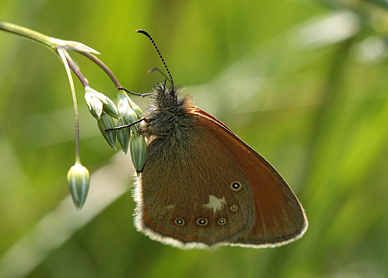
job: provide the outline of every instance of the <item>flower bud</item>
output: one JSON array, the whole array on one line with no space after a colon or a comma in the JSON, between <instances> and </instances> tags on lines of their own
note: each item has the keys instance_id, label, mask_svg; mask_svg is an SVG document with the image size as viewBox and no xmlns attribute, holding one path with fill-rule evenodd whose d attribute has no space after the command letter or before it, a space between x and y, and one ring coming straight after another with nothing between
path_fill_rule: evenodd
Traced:
<instances>
[{"instance_id":1,"label":"flower bud","mask_svg":"<svg viewBox=\"0 0 388 278\"><path fill-rule=\"evenodd\" d=\"M118 97L118 111L119 117L123 119L123 124L121 125L127 125L132 123L140 119L137 114L133 109L131 105L130 104L130 99L125 93L121 92L119 92ZM131 127L134 132L138 132L137 126L135 125ZM134 104L134 105L138 107L138 106ZM120 126L119 123L118 126Z\"/></svg>"},{"instance_id":2,"label":"flower bud","mask_svg":"<svg viewBox=\"0 0 388 278\"><path fill-rule=\"evenodd\" d=\"M122 102L126 104L124 105L129 105L136 114L138 119L142 118L143 113L139 106L136 105L128 95L128 94L123 91L121 91L118 93L118 97L119 103Z\"/></svg>"},{"instance_id":3,"label":"flower bud","mask_svg":"<svg viewBox=\"0 0 388 278\"><path fill-rule=\"evenodd\" d=\"M78 210L81 210L84 205L85 201L88 194L90 181L89 171L83 166L79 163L77 163L73 166L72 166L68 172L67 177L69 189L74 203Z\"/></svg>"},{"instance_id":4,"label":"flower bud","mask_svg":"<svg viewBox=\"0 0 388 278\"><path fill-rule=\"evenodd\" d=\"M117 109L113 101L103 94L89 87L85 87L85 99L88 105L89 109L93 116L97 118L98 120L101 115L102 111L101 112L101 103L102 104L102 110L111 116L115 118L118 118L118 114ZM98 101L102 102L98 104Z\"/></svg>"},{"instance_id":5,"label":"flower bud","mask_svg":"<svg viewBox=\"0 0 388 278\"><path fill-rule=\"evenodd\" d=\"M140 134L135 134L134 138L132 139L130 147L131 151L131 156L134 166L137 171L141 171L143 167L146 160L147 152L147 148L148 150L147 144L143 136L139 135Z\"/></svg>"},{"instance_id":6,"label":"flower bud","mask_svg":"<svg viewBox=\"0 0 388 278\"><path fill-rule=\"evenodd\" d=\"M110 146L114 149L116 149L116 130L105 131L106 129L113 128L116 126L112 117L106 113L102 113L100 118L96 120L101 133L104 137Z\"/></svg>"},{"instance_id":7,"label":"flower bud","mask_svg":"<svg viewBox=\"0 0 388 278\"><path fill-rule=\"evenodd\" d=\"M85 95L84 96L90 112L96 119L99 119L102 113L103 109L103 104L100 99L92 95L94 94L91 93L86 91Z\"/></svg>"},{"instance_id":8,"label":"flower bud","mask_svg":"<svg viewBox=\"0 0 388 278\"><path fill-rule=\"evenodd\" d=\"M138 119L142 118L143 114L143 113L139 106L136 105L127 94L128 100L130 105L137 115Z\"/></svg>"},{"instance_id":9,"label":"flower bud","mask_svg":"<svg viewBox=\"0 0 388 278\"><path fill-rule=\"evenodd\" d=\"M117 130L117 140L119 141L121 148L124 153L127 153L129 145L129 143L133 136L133 133L130 128L124 128ZM117 123L117 126L124 126L128 124L120 117Z\"/></svg>"},{"instance_id":10,"label":"flower bud","mask_svg":"<svg viewBox=\"0 0 388 278\"><path fill-rule=\"evenodd\" d=\"M133 109L130 104L130 99L125 93L119 92L118 97L118 103L117 107L118 115L124 119L124 121L126 121L129 123L131 123L139 119L140 119L137 115L137 114Z\"/></svg>"}]
</instances>

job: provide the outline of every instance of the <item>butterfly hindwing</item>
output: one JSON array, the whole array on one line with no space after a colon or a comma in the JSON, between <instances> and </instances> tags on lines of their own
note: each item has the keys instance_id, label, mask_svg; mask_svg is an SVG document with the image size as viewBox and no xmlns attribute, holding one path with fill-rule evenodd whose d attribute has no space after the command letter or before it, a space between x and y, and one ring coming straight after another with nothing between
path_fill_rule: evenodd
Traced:
<instances>
[{"instance_id":1,"label":"butterfly hindwing","mask_svg":"<svg viewBox=\"0 0 388 278\"><path fill-rule=\"evenodd\" d=\"M209 114L199 108L195 108L192 112L198 120L198 125L202 125L213 132L217 138L222 144L226 151L228 151L239 166L242 172L249 184L255 200L255 215L253 228L249 233L241 234L233 243L239 245L274 246L284 244L298 238L304 233L307 228L307 220L303 209L297 198L284 180L276 170L259 154L234 134L229 128L225 128L225 125Z\"/></svg>"}]
</instances>

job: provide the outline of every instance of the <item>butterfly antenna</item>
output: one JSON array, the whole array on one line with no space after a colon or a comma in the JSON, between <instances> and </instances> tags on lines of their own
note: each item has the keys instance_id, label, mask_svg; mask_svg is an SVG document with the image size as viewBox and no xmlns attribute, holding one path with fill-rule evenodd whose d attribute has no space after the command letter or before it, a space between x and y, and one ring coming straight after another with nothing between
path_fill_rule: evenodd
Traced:
<instances>
[{"instance_id":1,"label":"butterfly antenna","mask_svg":"<svg viewBox=\"0 0 388 278\"><path fill-rule=\"evenodd\" d=\"M174 87L174 84L172 76L166 64L164 59L155 42L151 36L147 31L140 29L135 32L140 33L141 33L148 37L154 46L162 61L170 79L167 78L170 83L171 83L172 87Z\"/></svg>"}]
</instances>

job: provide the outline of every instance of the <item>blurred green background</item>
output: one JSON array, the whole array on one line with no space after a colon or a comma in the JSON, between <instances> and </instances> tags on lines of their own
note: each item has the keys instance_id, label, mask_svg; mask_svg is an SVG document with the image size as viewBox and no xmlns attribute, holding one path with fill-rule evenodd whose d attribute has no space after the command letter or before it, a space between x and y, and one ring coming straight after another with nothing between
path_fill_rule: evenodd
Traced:
<instances>
[{"instance_id":1,"label":"blurred green background","mask_svg":"<svg viewBox=\"0 0 388 278\"><path fill-rule=\"evenodd\" d=\"M222 247L213 251L199 250L184 251L151 240L136 231L133 225L134 202L131 196L131 180L133 173L130 156L116 155L100 135L94 119L88 113L80 83L76 80L81 118L81 148L82 162L93 174L90 194L82 212L77 213L70 200L65 175L74 161L74 141L71 96L65 72L59 60L42 46L5 32L0 33L0 277L245 277L388 277L388 133L387 64L388 4L385 0L277 1L151 1L117 1L85 0L55 1L1 0L0 5L0 20L15 23L58 38L79 41L101 51L100 57L114 72L124 87L139 93L148 92L162 78L158 73L146 75L148 68L163 66L149 41L134 31L142 27L152 34L164 56L176 82L186 87L186 93L195 97L197 105L216 116L275 166L298 196L306 211L310 226L303 238L286 246L272 249L251 249L235 247ZM115 99L115 88L106 75L90 61L76 53L70 53L95 89ZM147 102L138 98L133 99L145 109Z\"/></svg>"}]
</instances>

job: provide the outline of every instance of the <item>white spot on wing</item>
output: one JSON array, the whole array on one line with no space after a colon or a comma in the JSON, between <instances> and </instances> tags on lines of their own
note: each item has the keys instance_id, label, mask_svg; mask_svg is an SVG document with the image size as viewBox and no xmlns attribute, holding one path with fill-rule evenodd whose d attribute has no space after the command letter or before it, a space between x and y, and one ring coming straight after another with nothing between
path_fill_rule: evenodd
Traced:
<instances>
[{"instance_id":1,"label":"white spot on wing","mask_svg":"<svg viewBox=\"0 0 388 278\"><path fill-rule=\"evenodd\" d=\"M174 208L175 206L175 204L171 205L169 205L165 206L165 209L170 210Z\"/></svg>"},{"instance_id":2,"label":"white spot on wing","mask_svg":"<svg viewBox=\"0 0 388 278\"><path fill-rule=\"evenodd\" d=\"M209 195L209 202L208 204L204 204L203 207L208 209L212 209L214 213L221 210L222 208L226 203L225 199L224 197L220 198L218 198L212 195Z\"/></svg>"}]
</instances>

